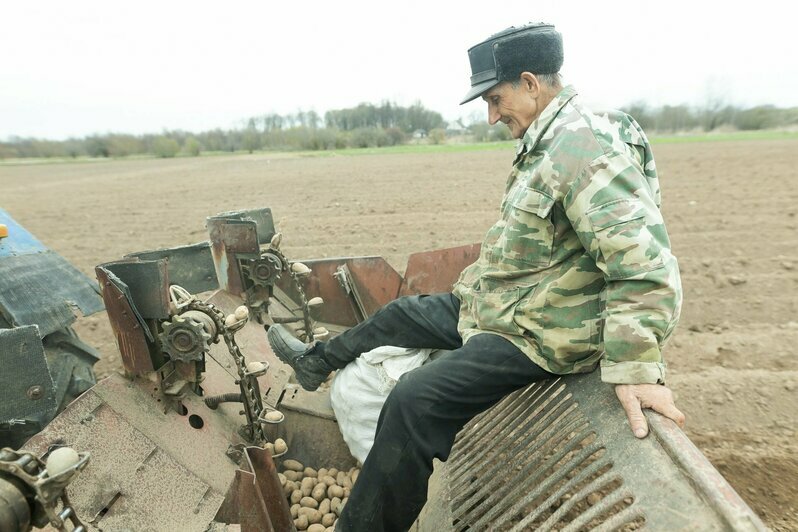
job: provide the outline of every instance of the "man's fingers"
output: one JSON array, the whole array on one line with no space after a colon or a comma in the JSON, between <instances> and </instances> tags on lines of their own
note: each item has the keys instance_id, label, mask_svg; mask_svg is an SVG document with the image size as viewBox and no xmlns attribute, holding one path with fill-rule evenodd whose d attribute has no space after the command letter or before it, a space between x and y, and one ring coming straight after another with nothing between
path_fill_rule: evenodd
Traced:
<instances>
[{"instance_id":1,"label":"man's fingers","mask_svg":"<svg viewBox=\"0 0 798 532\"><path fill-rule=\"evenodd\" d=\"M626 393L632 390L624 389L619 386L615 390L625 411L634 435L639 438L645 437L648 433L648 428L647 423L643 414L640 402L634 393Z\"/></svg>"},{"instance_id":2,"label":"man's fingers","mask_svg":"<svg viewBox=\"0 0 798 532\"><path fill-rule=\"evenodd\" d=\"M652 405L652 409L672 420L681 428L683 428L685 424L685 416L672 402L668 402L662 405Z\"/></svg>"}]
</instances>

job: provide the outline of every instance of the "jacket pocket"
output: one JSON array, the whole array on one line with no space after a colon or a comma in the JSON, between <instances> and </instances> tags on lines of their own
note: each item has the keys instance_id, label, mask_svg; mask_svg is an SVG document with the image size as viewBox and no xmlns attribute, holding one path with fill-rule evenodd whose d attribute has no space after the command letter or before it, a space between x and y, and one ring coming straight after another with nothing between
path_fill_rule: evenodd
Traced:
<instances>
[{"instance_id":1,"label":"jacket pocket","mask_svg":"<svg viewBox=\"0 0 798 532\"><path fill-rule=\"evenodd\" d=\"M608 278L613 280L630 278L663 266L663 259L658 252L658 248L648 226L647 213L642 203L636 200L617 200L586 212L600 253L598 264L605 271Z\"/></svg>"},{"instance_id":2,"label":"jacket pocket","mask_svg":"<svg viewBox=\"0 0 798 532\"><path fill-rule=\"evenodd\" d=\"M505 226L497 241L494 256L504 269L515 269L544 268L550 265L552 257L552 248L554 236L554 226L550 218L551 212L554 206L554 199L536 190L525 187L519 187L510 193L507 199L504 216Z\"/></svg>"},{"instance_id":3,"label":"jacket pocket","mask_svg":"<svg viewBox=\"0 0 798 532\"><path fill-rule=\"evenodd\" d=\"M515 316L516 308L521 300L527 297L530 292L534 290L535 286L524 286L514 285L510 282L495 281L487 278L480 279L478 288L473 291L473 319L479 330L497 332L517 336L523 334L516 323Z\"/></svg>"}]
</instances>

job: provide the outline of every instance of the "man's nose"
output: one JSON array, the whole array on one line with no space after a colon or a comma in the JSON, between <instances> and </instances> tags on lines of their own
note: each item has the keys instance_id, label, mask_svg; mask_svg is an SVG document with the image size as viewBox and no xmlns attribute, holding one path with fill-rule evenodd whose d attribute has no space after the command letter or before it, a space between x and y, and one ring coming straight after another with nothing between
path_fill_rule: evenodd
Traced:
<instances>
[{"instance_id":1,"label":"man's nose","mask_svg":"<svg viewBox=\"0 0 798 532\"><path fill-rule=\"evenodd\" d=\"M488 121L490 125L494 125L500 120L501 116L497 109L494 106L490 105L488 107Z\"/></svg>"}]
</instances>

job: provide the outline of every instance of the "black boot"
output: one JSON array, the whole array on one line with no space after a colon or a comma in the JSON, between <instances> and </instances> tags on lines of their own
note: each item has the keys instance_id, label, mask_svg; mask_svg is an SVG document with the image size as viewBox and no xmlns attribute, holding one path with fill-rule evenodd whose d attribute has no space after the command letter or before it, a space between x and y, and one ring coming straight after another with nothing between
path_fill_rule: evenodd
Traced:
<instances>
[{"instance_id":1,"label":"black boot","mask_svg":"<svg viewBox=\"0 0 798 532\"><path fill-rule=\"evenodd\" d=\"M316 350L316 346L306 344L294 337L290 331L283 326L278 324L270 327L267 332L267 337L273 351L279 359L293 368L295 372L297 380L303 388L309 391L315 391L327 378L335 368L326 361Z\"/></svg>"}]
</instances>

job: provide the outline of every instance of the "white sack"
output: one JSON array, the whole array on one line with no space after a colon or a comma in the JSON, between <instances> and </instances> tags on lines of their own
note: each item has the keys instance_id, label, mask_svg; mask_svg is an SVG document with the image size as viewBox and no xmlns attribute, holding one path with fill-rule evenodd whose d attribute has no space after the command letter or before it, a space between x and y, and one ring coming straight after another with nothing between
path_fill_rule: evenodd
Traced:
<instances>
[{"instance_id":1,"label":"white sack","mask_svg":"<svg viewBox=\"0 0 798 532\"><path fill-rule=\"evenodd\" d=\"M390 346L383 346L363 354L344 368L337 371L331 387L331 401L342 435L353 456L362 463L366 458L374 442L377 423L382 406L401 375L422 365L430 357L431 349L413 349Z\"/></svg>"}]
</instances>

